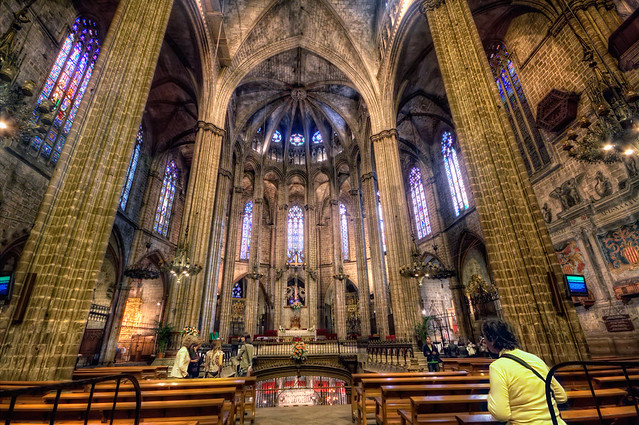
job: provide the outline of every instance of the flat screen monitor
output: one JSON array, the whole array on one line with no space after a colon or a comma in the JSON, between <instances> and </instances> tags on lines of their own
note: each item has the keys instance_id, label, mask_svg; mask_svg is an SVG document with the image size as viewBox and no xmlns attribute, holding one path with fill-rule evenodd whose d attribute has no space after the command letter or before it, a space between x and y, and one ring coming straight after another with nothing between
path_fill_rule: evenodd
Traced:
<instances>
[{"instance_id":1,"label":"flat screen monitor","mask_svg":"<svg viewBox=\"0 0 639 425\"><path fill-rule=\"evenodd\" d=\"M13 273L0 273L0 300L10 300L13 287Z\"/></svg>"},{"instance_id":2,"label":"flat screen monitor","mask_svg":"<svg viewBox=\"0 0 639 425\"><path fill-rule=\"evenodd\" d=\"M584 275L577 275L569 274L564 276L568 293L570 297L589 296L586 283Z\"/></svg>"}]
</instances>

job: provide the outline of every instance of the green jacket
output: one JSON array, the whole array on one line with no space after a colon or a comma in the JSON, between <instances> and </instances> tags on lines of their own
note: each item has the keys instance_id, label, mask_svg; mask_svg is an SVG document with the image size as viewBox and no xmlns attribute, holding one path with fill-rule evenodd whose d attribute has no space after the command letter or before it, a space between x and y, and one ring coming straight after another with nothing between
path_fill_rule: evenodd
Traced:
<instances>
[{"instance_id":1,"label":"green jacket","mask_svg":"<svg viewBox=\"0 0 639 425\"><path fill-rule=\"evenodd\" d=\"M246 343L239 349L237 357L239 360L240 370L248 370L252 365L254 354L255 347L250 343Z\"/></svg>"}]
</instances>

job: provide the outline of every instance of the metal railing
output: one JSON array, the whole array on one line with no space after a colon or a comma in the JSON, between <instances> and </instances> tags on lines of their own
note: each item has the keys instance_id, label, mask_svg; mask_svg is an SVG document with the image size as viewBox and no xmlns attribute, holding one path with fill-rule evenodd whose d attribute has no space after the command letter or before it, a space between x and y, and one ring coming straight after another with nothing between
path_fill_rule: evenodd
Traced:
<instances>
[{"instance_id":1,"label":"metal railing","mask_svg":"<svg viewBox=\"0 0 639 425\"><path fill-rule=\"evenodd\" d=\"M639 416L639 387L632 385L632 381L627 370L639 367L639 362L630 362L590 361L574 361L572 362L566 362L557 364L550 369L545 380L545 385L546 399L553 425L558 425L558 419L553 404L554 398L551 387L553 378L555 374L559 369L573 366L578 366L582 367L590 391L597 411L600 425L608 422L610 418L604 420L601 410L600 403L596 395L592 380L593 376L591 376L588 366L606 366L611 368L621 368L624 379L627 385L627 391L630 399L632 399L638 418ZM571 372L576 372L576 369L571 369Z\"/></svg>"},{"instance_id":2,"label":"metal railing","mask_svg":"<svg viewBox=\"0 0 639 425\"><path fill-rule=\"evenodd\" d=\"M368 362L372 363L392 365L405 367L409 365L414 357L414 351L413 344L409 342L395 341L370 341L367 345L366 350L368 357Z\"/></svg>"},{"instance_id":3,"label":"metal railing","mask_svg":"<svg viewBox=\"0 0 639 425\"><path fill-rule=\"evenodd\" d=\"M307 355L311 356L316 355L336 355L340 356L349 355L357 355L358 349L357 341L349 340L341 341L328 340L324 341L304 341L307 351ZM292 347L298 341L289 342L262 341L254 342L255 352L255 356L290 356L292 353Z\"/></svg>"},{"instance_id":4,"label":"metal railing","mask_svg":"<svg viewBox=\"0 0 639 425\"><path fill-rule=\"evenodd\" d=\"M115 417L114 413L116 408L119 389L122 381L126 380L131 382L134 388L136 405L135 412L134 425L138 425L140 421L141 400L141 390L137 379L132 375L117 375L93 378L75 381L64 382L56 384L37 386L0 391L0 399L10 398L9 409L1 414L6 414L5 425L9 425L13 417L18 397L25 395L33 395L55 391L56 395L50 414L49 424L54 425L62 391L90 385L90 391L84 416L84 425L88 424L96 384L107 381L117 381L116 385L111 408L111 418L109 423L112 425Z\"/></svg>"}]
</instances>

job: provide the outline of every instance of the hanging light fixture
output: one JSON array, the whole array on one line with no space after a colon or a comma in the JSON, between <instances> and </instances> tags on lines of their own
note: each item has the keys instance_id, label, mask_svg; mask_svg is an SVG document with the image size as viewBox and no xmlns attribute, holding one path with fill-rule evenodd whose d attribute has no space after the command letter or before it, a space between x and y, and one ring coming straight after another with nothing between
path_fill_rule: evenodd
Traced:
<instances>
[{"instance_id":1,"label":"hanging light fixture","mask_svg":"<svg viewBox=\"0 0 639 425\"><path fill-rule=\"evenodd\" d=\"M424 261L417 247L414 237L412 239L413 243L410 263L404 266L400 267L400 274L405 277L410 278L416 278L419 282L419 286L422 286L421 279L427 277L431 279L444 279L455 276L456 272L453 270L446 269L437 258L437 244L433 245L434 258L427 262Z\"/></svg>"},{"instance_id":2,"label":"hanging light fixture","mask_svg":"<svg viewBox=\"0 0 639 425\"><path fill-rule=\"evenodd\" d=\"M185 245L181 246L178 246L174 259L170 261L166 262L161 265L160 270L168 272L173 276L176 277L178 283L185 277L195 276L202 270L202 266L195 264L191 264L187 247Z\"/></svg>"}]
</instances>

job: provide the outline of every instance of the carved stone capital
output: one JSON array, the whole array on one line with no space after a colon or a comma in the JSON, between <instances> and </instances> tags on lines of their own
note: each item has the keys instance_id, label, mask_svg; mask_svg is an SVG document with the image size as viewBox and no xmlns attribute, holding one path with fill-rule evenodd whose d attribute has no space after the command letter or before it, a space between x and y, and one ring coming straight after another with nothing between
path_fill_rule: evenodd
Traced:
<instances>
[{"instance_id":1,"label":"carved stone capital","mask_svg":"<svg viewBox=\"0 0 639 425\"><path fill-rule=\"evenodd\" d=\"M420 8L420 12L425 15L429 11L435 10L445 3L445 0L421 0L419 8Z\"/></svg>"},{"instance_id":2,"label":"carved stone capital","mask_svg":"<svg viewBox=\"0 0 639 425\"><path fill-rule=\"evenodd\" d=\"M364 182L370 179L378 180L375 172L370 172L361 176L361 181Z\"/></svg>"},{"instance_id":3,"label":"carved stone capital","mask_svg":"<svg viewBox=\"0 0 639 425\"><path fill-rule=\"evenodd\" d=\"M234 192L237 193L242 193L244 189L240 186L235 186L234 188Z\"/></svg>"},{"instance_id":4,"label":"carved stone capital","mask_svg":"<svg viewBox=\"0 0 639 425\"><path fill-rule=\"evenodd\" d=\"M370 139L373 142L378 142L383 141L394 136L395 138L399 137L396 129L390 129L388 130L384 130L377 134L371 136Z\"/></svg>"},{"instance_id":5,"label":"carved stone capital","mask_svg":"<svg viewBox=\"0 0 639 425\"><path fill-rule=\"evenodd\" d=\"M205 131L209 131L219 136L224 136L225 132L225 130L218 127L214 124L203 121L198 121L197 124L197 128Z\"/></svg>"},{"instance_id":6,"label":"carved stone capital","mask_svg":"<svg viewBox=\"0 0 639 425\"><path fill-rule=\"evenodd\" d=\"M330 205L334 206L338 205L339 201L338 203L338 200L334 199L331 199L329 202Z\"/></svg>"},{"instance_id":7,"label":"carved stone capital","mask_svg":"<svg viewBox=\"0 0 639 425\"><path fill-rule=\"evenodd\" d=\"M351 189L349 192L350 195L353 196L358 196L360 194L360 190L358 189Z\"/></svg>"},{"instance_id":8,"label":"carved stone capital","mask_svg":"<svg viewBox=\"0 0 639 425\"><path fill-rule=\"evenodd\" d=\"M263 198L256 198L253 200L254 204L263 204L264 201Z\"/></svg>"}]
</instances>

